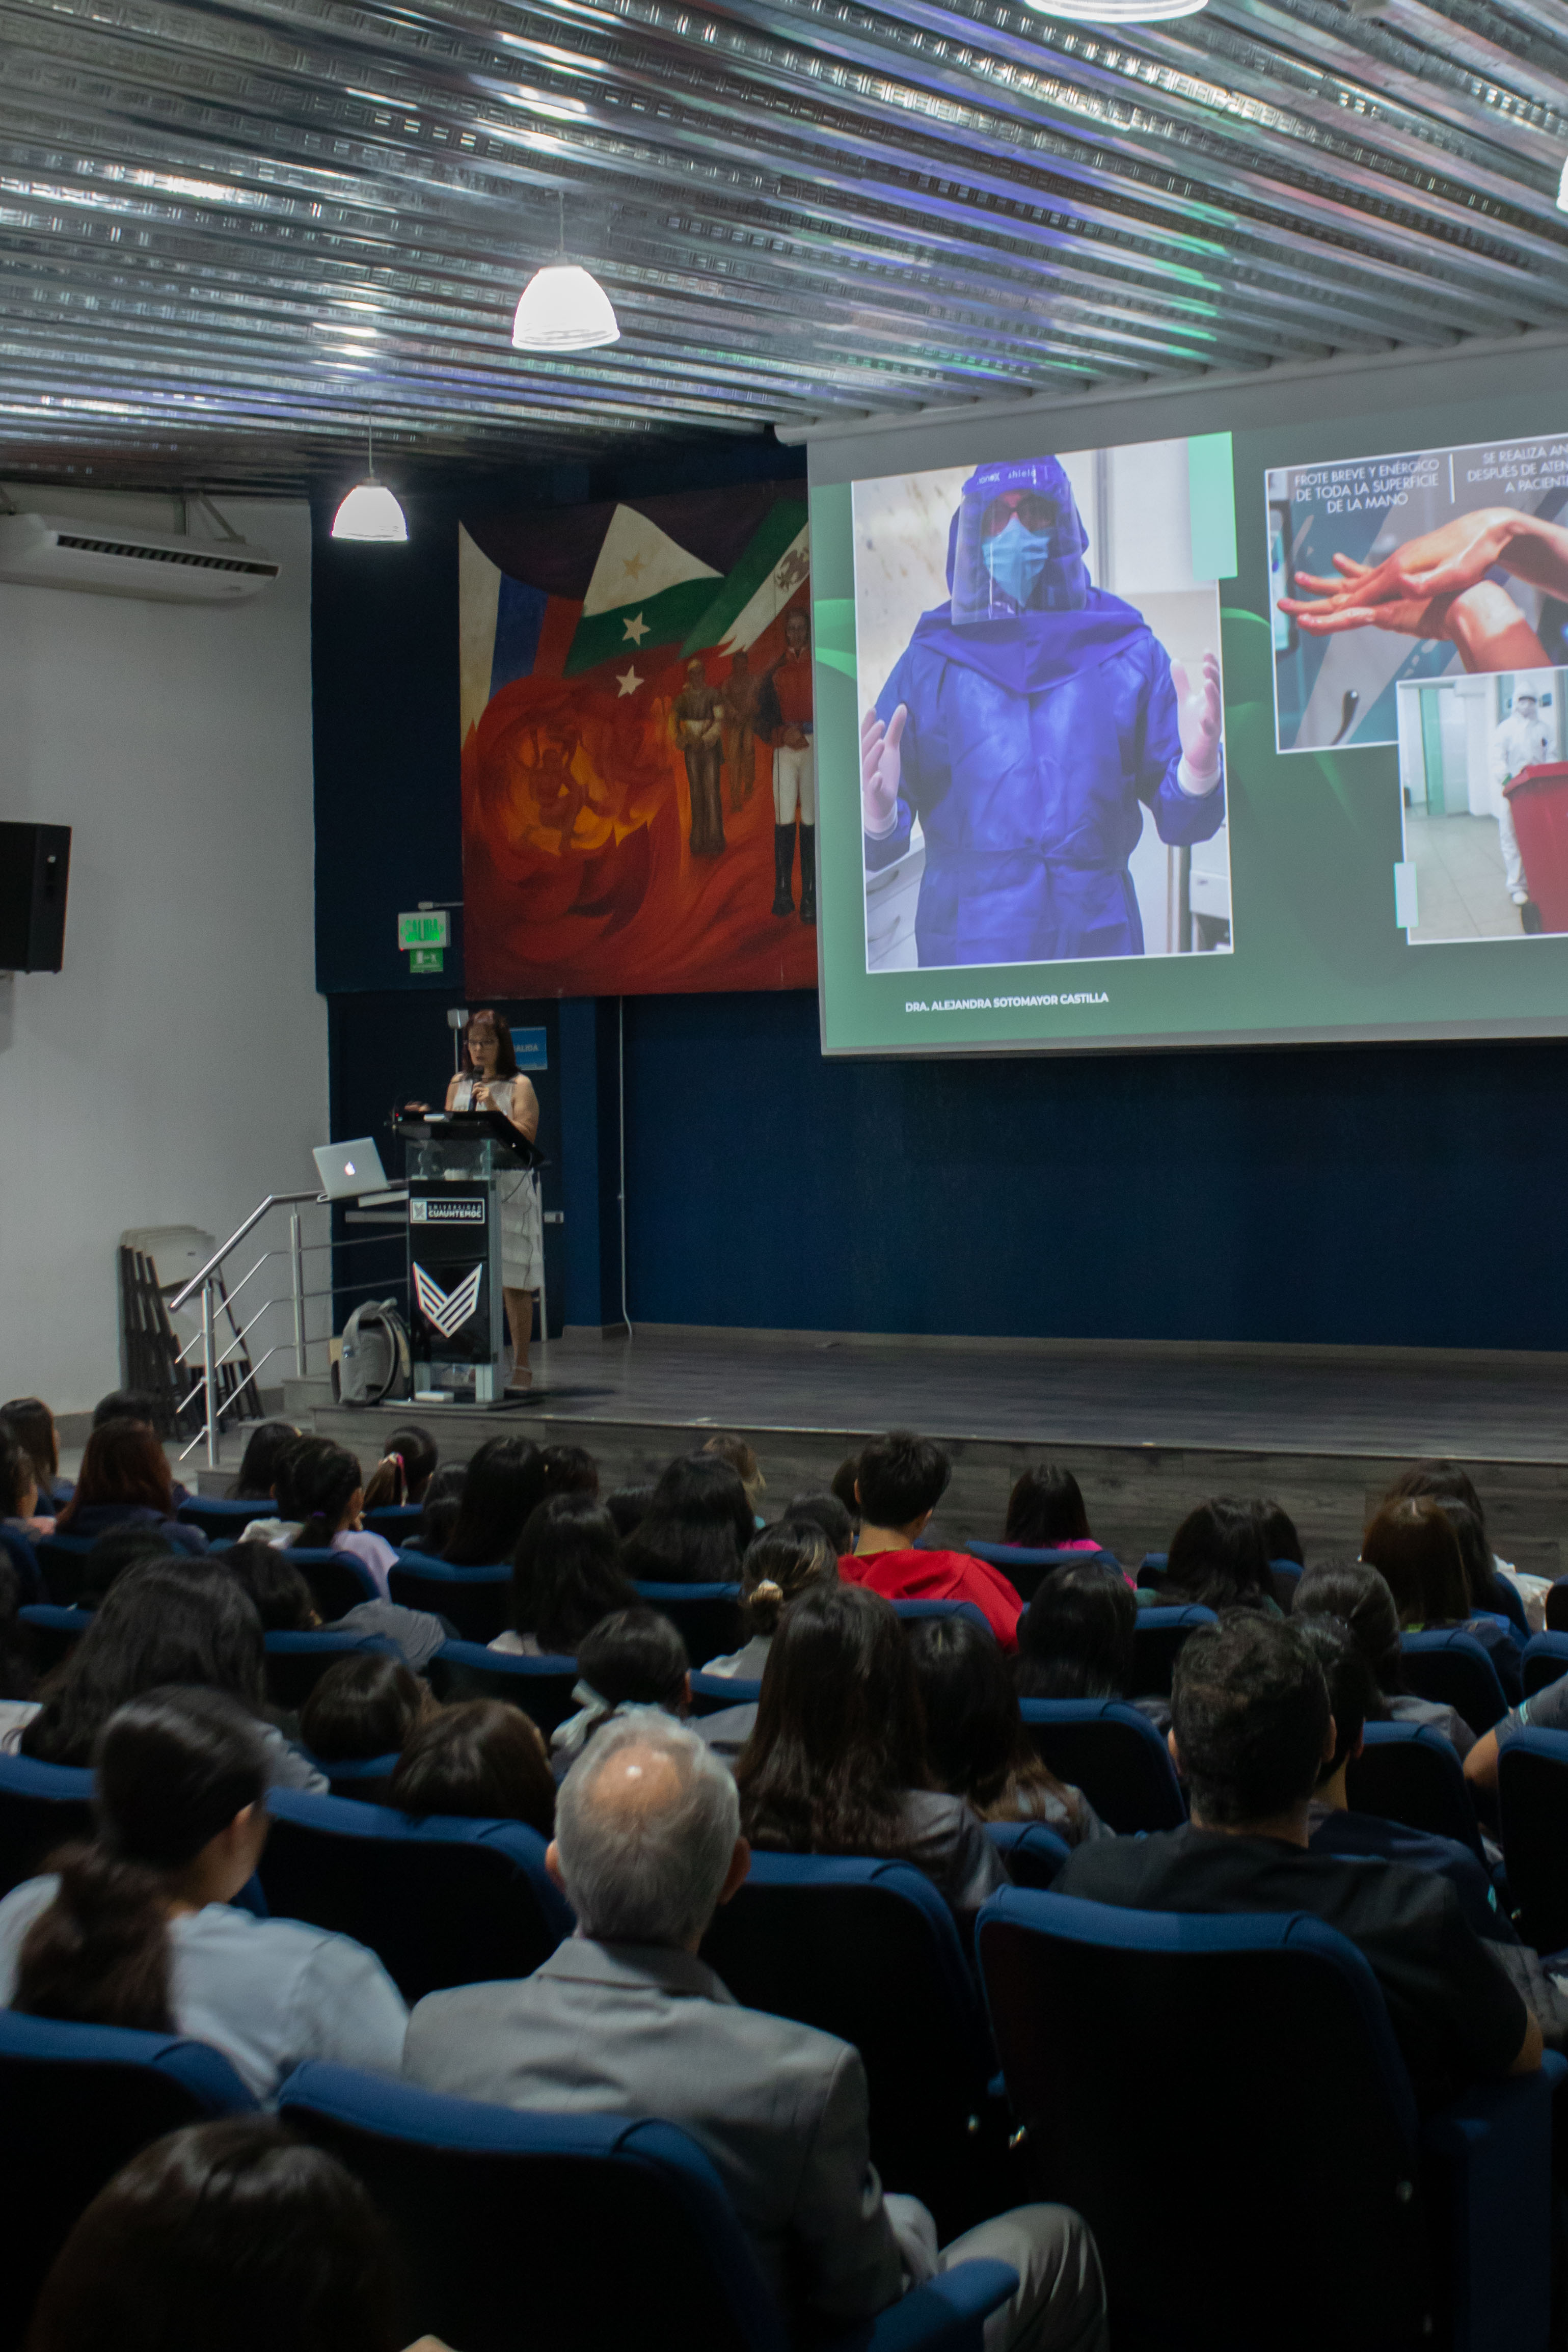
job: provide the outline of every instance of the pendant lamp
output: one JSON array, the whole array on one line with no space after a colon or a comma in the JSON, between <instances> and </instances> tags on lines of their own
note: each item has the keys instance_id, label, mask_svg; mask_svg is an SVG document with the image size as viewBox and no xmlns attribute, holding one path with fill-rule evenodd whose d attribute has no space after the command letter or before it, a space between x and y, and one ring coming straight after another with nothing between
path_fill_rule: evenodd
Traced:
<instances>
[{"instance_id":1,"label":"pendant lamp","mask_svg":"<svg viewBox=\"0 0 1568 2352\"><path fill-rule=\"evenodd\" d=\"M605 346L619 340L620 331L608 295L587 269L564 259L563 191L561 194L561 230L558 259L539 268L525 288L516 308L511 339L514 349L551 352L580 351Z\"/></svg>"},{"instance_id":2,"label":"pendant lamp","mask_svg":"<svg viewBox=\"0 0 1568 2352\"><path fill-rule=\"evenodd\" d=\"M374 425L367 419L367 476L349 491L336 511L330 534L335 539L368 542L405 542L408 535L405 515L394 493L374 475Z\"/></svg>"}]
</instances>

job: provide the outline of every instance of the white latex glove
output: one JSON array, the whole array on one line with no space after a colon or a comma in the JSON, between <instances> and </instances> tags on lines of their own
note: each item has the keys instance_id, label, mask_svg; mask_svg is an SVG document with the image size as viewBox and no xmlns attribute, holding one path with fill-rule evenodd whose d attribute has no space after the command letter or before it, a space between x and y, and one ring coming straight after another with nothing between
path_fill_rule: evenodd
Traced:
<instances>
[{"instance_id":1,"label":"white latex glove","mask_svg":"<svg viewBox=\"0 0 1568 2352\"><path fill-rule=\"evenodd\" d=\"M1219 781L1222 710L1219 663L1213 651L1205 651L1200 678L1192 682L1184 665L1177 660L1171 663L1171 677L1178 705L1178 728L1183 755L1182 772L1177 779L1183 789L1198 797L1213 790Z\"/></svg>"},{"instance_id":2,"label":"white latex glove","mask_svg":"<svg viewBox=\"0 0 1568 2352\"><path fill-rule=\"evenodd\" d=\"M907 705L900 703L885 727L874 711L868 712L862 723L861 750L863 822L865 833L875 839L884 837L895 830L901 774L900 743L908 715Z\"/></svg>"}]
</instances>

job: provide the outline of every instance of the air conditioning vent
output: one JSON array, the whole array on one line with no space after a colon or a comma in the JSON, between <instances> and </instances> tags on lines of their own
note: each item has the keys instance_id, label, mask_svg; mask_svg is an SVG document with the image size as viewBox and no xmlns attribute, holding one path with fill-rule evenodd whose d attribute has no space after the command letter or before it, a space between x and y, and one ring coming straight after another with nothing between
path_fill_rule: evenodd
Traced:
<instances>
[{"instance_id":1,"label":"air conditioning vent","mask_svg":"<svg viewBox=\"0 0 1568 2352\"><path fill-rule=\"evenodd\" d=\"M226 604L250 598L279 576L280 564L262 549L244 542L130 530L111 534L77 522L34 513L0 515L0 580L18 584L188 604Z\"/></svg>"},{"instance_id":2,"label":"air conditioning vent","mask_svg":"<svg viewBox=\"0 0 1568 2352\"><path fill-rule=\"evenodd\" d=\"M169 547L85 536L59 531L55 541L57 548L126 558L141 562L156 562L225 572L252 575L267 581L277 577L280 567L275 560L258 556L238 557L196 547Z\"/></svg>"}]
</instances>

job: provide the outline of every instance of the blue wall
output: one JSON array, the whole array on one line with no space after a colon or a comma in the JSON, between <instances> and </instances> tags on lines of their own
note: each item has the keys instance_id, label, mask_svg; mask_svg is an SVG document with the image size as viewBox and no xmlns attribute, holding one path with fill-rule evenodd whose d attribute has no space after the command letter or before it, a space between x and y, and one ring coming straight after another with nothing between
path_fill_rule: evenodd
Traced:
<instances>
[{"instance_id":1,"label":"blue wall","mask_svg":"<svg viewBox=\"0 0 1568 2352\"><path fill-rule=\"evenodd\" d=\"M626 1000L627 1288L633 1320L849 1330L1555 1348L1564 1345L1563 1171L1568 1165L1568 1044L1423 1045L1047 1058L824 1063L813 993ZM450 1059L441 1008L461 1001L460 947L439 979L415 982L395 950L394 916L421 898L460 895L456 667L456 500L412 500L409 548L342 550L319 536L314 582L319 983L331 997L333 1135L376 1128L394 1092L424 1093ZM552 1251L552 1320L611 1322L619 1309L616 1006L562 1005L551 1048L563 1058L541 1129L560 1171L545 1182L567 1215ZM638 468L532 478L483 492L552 500L643 494L755 472L797 472L793 454L752 445Z\"/></svg>"}]
</instances>

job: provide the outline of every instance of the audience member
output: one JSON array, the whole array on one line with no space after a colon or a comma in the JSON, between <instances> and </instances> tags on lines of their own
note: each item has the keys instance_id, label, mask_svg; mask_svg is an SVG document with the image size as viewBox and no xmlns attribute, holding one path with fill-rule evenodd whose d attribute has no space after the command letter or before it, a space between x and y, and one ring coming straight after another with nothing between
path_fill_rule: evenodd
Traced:
<instances>
[{"instance_id":1,"label":"audience member","mask_svg":"<svg viewBox=\"0 0 1568 2352\"><path fill-rule=\"evenodd\" d=\"M133 1564L151 1559L189 1559L193 1556L173 1542L165 1528L152 1523L132 1521L110 1527L94 1539L81 1566L79 1604L90 1610L99 1607L120 1576Z\"/></svg>"},{"instance_id":2,"label":"audience member","mask_svg":"<svg viewBox=\"0 0 1568 2352\"><path fill-rule=\"evenodd\" d=\"M17 1613L23 1602L21 1580L8 1554L0 1549L0 1751L12 1736L18 1737L22 1727L31 1718L35 1706L36 1676L22 1637Z\"/></svg>"},{"instance_id":3,"label":"audience member","mask_svg":"<svg viewBox=\"0 0 1568 2352\"><path fill-rule=\"evenodd\" d=\"M949 1482L952 1465L938 1444L897 1430L869 1443L859 1455L856 1488L860 1527L854 1553L840 1560L840 1576L889 1600L959 1600L975 1604L1005 1650L1014 1651L1024 1604L1016 1590L1000 1570L964 1553L915 1548Z\"/></svg>"},{"instance_id":4,"label":"audience member","mask_svg":"<svg viewBox=\"0 0 1568 2352\"><path fill-rule=\"evenodd\" d=\"M1093 1551L1101 1549L1091 1534L1079 1486L1070 1470L1044 1461L1021 1474L1009 1496L1002 1542L1023 1549Z\"/></svg>"},{"instance_id":5,"label":"audience member","mask_svg":"<svg viewBox=\"0 0 1568 2352\"><path fill-rule=\"evenodd\" d=\"M331 2154L292 2137L275 2120L246 2116L189 2126L153 2142L124 2167L83 2211L47 2274L25 2345L29 2352L392 2352L402 2344L395 2250L365 2190ZM441 2352L430 2338L409 2352Z\"/></svg>"},{"instance_id":6,"label":"audience member","mask_svg":"<svg viewBox=\"0 0 1568 2352\"><path fill-rule=\"evenodd\" d=\"M1304 1567L1304 1548L1294 1522L1279 1503L1269 1498L1254 1502L1252 1507L1268 1558L1270 1562L1284 1562Z\"/></svg>"},{"instance_id":7,"label":"audience member","mask_svg":"<svg viewBox=\"0 0 1568 2352\"><path fill-rule=\"evenodd\" d=\"M556 1788L543 1738L531 1717L519 1707L497 1700L473 1699L437 1709L416 1724L405 1741L389 1791L389 1803L406 1813L520 1821L548 1838L552 1832Z\"/></svg>"},{"instance_id":8,"label":"audience member","mask_svg":"<svg viewBox=\"0 0 1568 2352\"><path fill-rule=\"evenodd\" d=\"M1497 1556L1487 1529L1486 1513L1479 1491L1462 1465L1447 1459L1427 1459L1412 1465L1389 1487L1386 1502L1418 1496L1460 1505L1473 1515L1485 1534L1494 1584L1500 1579L1510 1584L1523 1604L1532 1633L1544 1630L1544 1606L1551 1579L1523 1573ZM1501 1609L1505 1606L1494 1592L1491 1599L1479 1598L1483 1583L1472 1596L1472 1605Z\"/></svg>"},{"instance_id":9,"label":"audience member","mask_svg":"<svg viewBox=\"0 0 1568 2352\"><path fill-rule=\"evenodd\" d=\"M307 1752L322 1763L364 1761L400 1752L408 1735L434 1703L427 1689L400 1658L372 1651L348 1653L330 1665L317 1681L300 1709L300 1735Z\"/></svg>"},{"instance_id":10,"label":"audience member","mask_svg":"<svg viewBox=\"0 0 1568 2352\"><path fill-rule=\"evenodd\" d=\"M1368 1526L1362 1539L1362 1560L1377 1569L1390 1587L1404 1631L1433 1631L1460 1627L1489 1652L1510 1702L1522 1696L1521 1658L1510 1633L1494 1617L1474 1617L1458 1536L1445 1507L1430 1497L1410 1497L1382 1506Z\"/></svg>"},{"instance_id":11,"label":"audience member","mask_svg":"<svg viewBox=\"0 0 1568 2352\"><path fill-rule=\"evenodd\" d=\"M989 1894L1007 1882L1007 1872L964 1800L932 1787L926 1759L921 1699L909 1643L889 1603L861 1587L818 1580L792 1603L774 1636L763 1676L755 1728L735 1767L745 1833L757 1847L785 1852L886 1856L908 1861L926 1873L947 1899L965 1933Z\"/></svg>"},{"instance_id":12,"label":"audience member","mask_svg":"<svg viewBox=\"0 0 1568 2352\"><path fill-rule=\"evenodd\" d=\"M1310 1850L1308 1816L1321 1770L1335 1753L1336 1742L1323 1674L1303 1629L1249 1610L1194 1632L1178 1654L1173 1671L1172 1753L1191 1793L1192 1821L1181 1830L1096 1843L1068 1857L1055 1892L1140 1909L1205 1913L1310 1912L1347 1936L1363 1951L1378 1979L1419 2101L1428 2110L1477 2079L1538 2070L1543 2043L1538 2021L1467 1923L1451 1883L1433 1872Z\"/></svg>"},{"instance_id":13,"label":"audience member","mask_svg":"<svg viewBox=\"0 0 1568 2352\"><path fill-rule=\"evenodd\" d=\"M637 1594L620 1566L620 1545L610 1513L588 1492L566 1490L550 1496L533 1509L518 1539L512 1567L510 1628L492 1642L490 1648L510 1654L576 1656L581 1640L605 1616L637 1606Z\"/></svg>"},{"instance_id":14,"label":"audience member","mask_svg":"<svg viewBox=\"0 0 1568 2352\"><path fill-rule=\"evenodd\" d=\"M531 2109L658 2116L689 2131L716 2167L773 2291L789 2317L814 2332L862 2321L898 2299L909 2282L971 2255L997 2256L1016 2268L1021 2284L1001 2324L987 2326L988 2352L1026 2344L1041 2352L1103 2352L1103 2291L1094 2245L1080 2220L1060 2207L1029 2206L979 2227L938 2255L929 2215L914 2200L884 2197L869 2160L868 2089L858 2053L814 2029L741 2007L697 1955L715 1910L741 1886L750 1864L730 1775L691 1733L657 1715L637 1714L609 1728L562 1790L549 1864L578 1914L579 1930L527 1979L435 1992L416 2007L405 2048L405 2074L429 2089Z\"/></svg>"},{"instance_id":15,"label":"audience member","mask_svg":"<svg viewBox=\"0 0 1568 2352\"><path fill-rule=\"evenodd\" d=\"M322 1623L310 1586L300 1569L279 1546L264 1541L242 1538L218 1556L223 1568L237 1580L256 1609L264 1633L320 1631Z\"/></svg>"},{"instance_id":16,"label":"audience member","mask_svg":"<svg viewBox=\"0 0 1568 2352\"><path fill-rule=\"evenodd\" d=\"M654 1582L733 1582L739 1580L741 1560L755 1530L753 1515L739 1474L728 1462L700 1451L670 1462L656 1485L647 1510L623 1546L622 1564L633 1580Z\"/></svg>"},{"instance_id":17,"label":"audience member","mask_svg":"<svg viewBox=\"0 0 1568 2352\"><path fill-rule=\"evenodd\" d=\"M38 1513L39 1492L32 1455L13 1430L0 1421L0 1549L5 1549L3 1539L7 1533L20 1537L24 1542L12 1549L20 1573L26 1570L26 1555L34 1540L54 1532L55 1517ZM42 1600L42 1591L28 1596Z\"/></svg>"},{"instance_id":18,"label":"audience member","mask_svg":"<svg viewBox=\"0 0 1568 2352\"><path fill-rule=\"evenodd\" d=\"M791 1517L754 1537L741 1562L741 1603L746 1639L740 1650L709 1660L700 1671L716 1676L759 1681L784 1609L804 1590L819 1579L838 1580L837 1555L819 1522Z\"/></svg>"},{"instance_id":19,"label":"audience member","mask_svg":"<svg viewBox=\"0 0 1568 2352\"><path fill-rule=\"evenodd\" d=\"M1500 1740L1511 1731L1526 1727L1558 1732L1568 1730L1568 1677L1552 1682L1511 1708L1499 1723L1475 1739L1464 1759L1465 1776L1473 1791L1480 1797L1489 1818L1495 1820Z\"/></svg>"},{"instance_id":20,"label":"audience member","mask_svg":"<svg viewBox=\"0 0 1568 2352\"><path fill-rule=\"evenodd\" d=\"M95 1404L92 1418L92 1428L97 1429L114 1420L130 1420L156 1432L163 1409L158 1402L149 1391L123 1389L109 1392Z\"/></svg>"},{"instance_id":21,"label":"audience member","mask_svg":"<svg viewBox=\"0 0 1568 2352\"><path fill-rule=\"evenodd\" d=\"M55 1871L17 1886L0 1904L0 2002L34 2015L191 2035L220 2049L258 2098L268 2098L291 2066L315 2056L391 2074L399 2071L406 2014L401 1998L375 1957L346 1938L294 1922L258 1918L232 1901L255 1873L266 1841L268 1754L260 1727L234 1698L214 1689L161 1687L120 1706L104 1726L94 1753L95 1838L59 1853Z\"/></svg>"},{"instance_id":22,"label":"audience member","mask_svg":"<svg viewBox=\"0 0 1568 2352\"><path fill-rule=\"evenodd\" d=\"M926 1763L938 1788L964 1800L982 1821L1040 1821L1072 1845L1113 1833L1103 1824L1080 1790L1058 1779L1042 1760L1024 1727L1009 1668L991 1633L964 1617L926 1621L910 1627L908 1639L924 1715Z\"/></svg>"},{"instance_id":23,"label":"audience member","mask_svg":"<svg viewBox=\"0 0 1568 2352\"><path fill-rule=\"evenodd\" d=\"M431 1558L441 1558L456 1528L468 1470L465 1463L442 1464L430 1476L424 1496L421 1517L405 1546Z\"/></svg>"},{"instance_id":24,"label":"audience member","mask_svg":"<svg viewBox=\"0 0 1568 2352\"><path fill-rule=\"evenodd\" d=\"M41 1511L47 1516L71 1496L74 1483L60 1475L58 1430L50 1407L40 1398L26 1396L13 1399L0 1406L0 1423L9 1426L28 1453L34 1465Z\"/></svg>"},{"instance_id":25,"label":"audience member","mask_svg":"<svg viewBox=\"0 0 1568 2352\"><path fill-rule=\"evenodd\" d=\"M651 1484L634 1484L616 1489L605 1499L622 1543L631 1536L646 1516L653 1499L654 1488Z\"/></svg>"},{"instance_id":26,"label":"audience member","mask_svg":"<svg viewBox=\"0 0 1568 2352\"><path fill-rule=\"evenodd\" d=\"M1348 1627L1370 1666L1389 1720L1429 1725L1447 1738L1463 1759L1475 1744L1476 1734L1452 1706L1412 1694L1404 1683L1398 1612L1388 1584L1377 1570L1361 1561L1327 1561L1306 1570L1297 1588L1293 1615L1300 1619L1321 1614L1337 1618Z\"/></svg>"},{"instance_id":27,"label":"audience member","mask_svg":"<svg viewBox=\"0 0 1568 2352\"><path fill-rule=\"evenodd\" d=\"M541 1465L544 1478L543 1497L570 1493L598 1498L600 1484L599 1467L593 1455L583 1446L563 1443L552 1443L541 1448Z\"/></svg>"},{"instance_id":28,"label":"audience member","mask_svg":"<svg viewBox=\"0 0 1568 2352\"><path fill-rule=\"evenodd\" d=\"M539 1449L525 1438L495 1437L480 1444L468 1463L457 1520L443 1558L453 1566L489 1566L510 1561L529 1516L544 1496L544 1472Z\"/></svg>"},{"instance_id":29,"label":"audience member","mask_svg":"<svg viewBox=\"0 0 1568 2352\"><path fill-rule=\"evenodd\" d=\"M439 1460L438 1445L429 1432L419 1424L405 1424L392 1431L386 1440L385 1449L365 1486L364 1506L365 1511L421 1506Z\"/></svg>"},{"instance_id":30,"label":"audience member","mask_svg":"<svg viewBox=\"0 0 1568 2352\"><path fill-rule=\"evenodd\" d=\"M95 1426L88 1440L75 1491L57 1516L57 1533L92 1538L110 1527L132 1522L159 1527L180 1549L197 1555L206 1552L206 1539L199 1528L177 1521L174 1485L163 1447L147 1423L111 1418Z\"/></svg>"},{"instance_id":31,"label":"audience member","mask_svg":"<svg viewBox=\"0 0 1568 2352\"><path fill-rule=\"evenodd\" d=\"M1268 1553L1254 1506L1226 1497L1215 1497L1196 1507L1183 1521L1171 1540L1166 1568L1155 1581L1163 1598L1214 1608L1244 1607L1279 1612Z\"/></svg>"},{"instance_id":32,"label":"audience member","mask_svg":"<svg viewBox=\"0 0 1568 2352\"><path fill-rule=\"evenodd\" d=\"M804 1493L791 1499L784 1515L787 1521L809 1520L821 1528L830 1541L836 1559L852 1551L856 1538L858 1522L836 1494L829 1491Z\"/></svg>"},{"instance_id":33,"label":"audience member","mask_svg":"<svg viewBox=\"0 0 1568 2352\"><path fill-rule=\"evenodd\" d=\"M552 1736L552 1768L558 1782L569 1772L589 1740L613 1717L631 1707L652 1708L684 1717L690 1705L689 1671L685 1643L672 1622L654 1609L638 1605L602 1619L583 1639L576 1655L580 1678L573 1694L581 1701L579 1712L558 1727Z\"/></svg>"},{"instance_id":34,"label":"audience member","mask_svg":"<svg viewBox=\"0 0 1568 2352\"><path fill-rule=\"evenodd\" d=\"M760 1512L761 1498L767 1486L754 1450L747 1441L736 1434L717 1433L705 1441L702 1452L719 1456L734 1469L741 1481L756 1526L759 1529L764 1523Z\"/></svg>"},{"instance_id":35,"label":"audience member","mask_svg":"<svg viewBox=\"0 0 1568 2352\"><path fill-rule=\"evenodd\" d=\"M1123 1575L1099 1562L1055 1570L1039 1585L1020 1622L1014 1683L1020 1696L1047 1699L1127 1698L1132 1683L1137 1602Z\"/></svg>"},{"instance_id":36,"label":"audience member","mask_svg":"<svg viewBox=\"0 0 1568 2352\"><path fill-rule=\"evenodd\" d=\"M270 1492L276 1508L271 1516L261 1516L246 1523L240 1540L260 1540L280 1547L291 1547L299 1540L305 1513L296 1499L293 1483L294 1465L303 1457L307 1458L315 1439L301 1437L279 1445L273 1463L273 1482Z\"/></svg>"},{"instance_id":37,"label":"audience member","mask_svg":"<svg viewBox=\"0 0 1568 2352\"><path fill-rule=\"evenodd\" d=\"M169 1559L135 1562L119 1576L76 1646L41 1685L36 1712L1 1744L43 1761L84 1768L91 1764L98 1736L118 1708L150 1691L175 1685L218 1691L255 1716L273 1785L323 1791L326 1780L276 1727L259 1720L265 1699L263 1640L257 1612L235 1578L216 1561Z\"/></svg>"},{"instance_id":38,"label":"audience member","mask_svg":"<svg viewBox=\"0 0 1568 2352\"><path fill-rule=\"evenodd\" d=\"M287 1450L299 1443L300 1433L295 1425L281 1420L268 1420L257 1425L249 1433L237 1476L228 1490L228 1499L267 1501L274 1496L279 1460Z\"/></svg>"},{"instance_id":39,"label":"audience member","mask_svg":"<svg viewBox=\"0 0 1568 2352\"><path fill-rule=\"evenodd\" d=\"M292 1548L302 1549L329 1549L356 1560L368 1570L377 1594L384 1601L389 1595L389 1571L396 1561L396 1550L383 1538L363 1528L363 1475L355 1455L329 1439L313 1438L305 1440L287 1456L285 1473L287 1491L301 1519Z\"/></svg>"}]
</instances>

